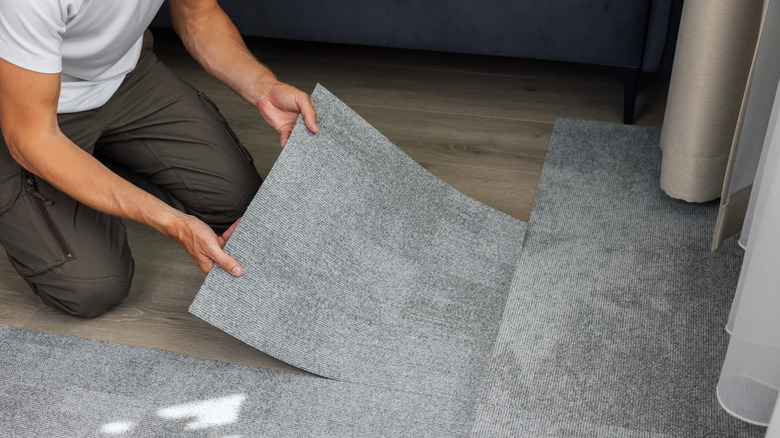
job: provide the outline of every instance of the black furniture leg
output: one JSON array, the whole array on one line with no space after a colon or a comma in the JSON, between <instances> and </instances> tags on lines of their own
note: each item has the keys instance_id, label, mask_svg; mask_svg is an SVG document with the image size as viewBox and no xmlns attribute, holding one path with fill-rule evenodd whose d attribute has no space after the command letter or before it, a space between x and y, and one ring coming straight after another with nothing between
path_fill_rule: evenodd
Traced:
<instances>
[{"instance_id":1,"label":"black furniture leg","mask_svg":"<svg viewBox=\"0 0 780 438\"><path fill-rule=\"evenodd\" d=\"M640 67L622 67L595 65L586 65L586 68L618 78L624 84L623 115L623 123L630 125L634 123L634 117L636 98L640 74Z\"/></svg>"},{"instance_id":2,"label":"black furniture leg","mask_svg":"<svg viewBox=\"0 0 780 438\"><path fill-rule=\"evenodd\" d=\"M631 67L628 68L618 67L618 74L624 86L623 122L625 124L630 125L634 123L634 118L636 98L639 78L640 73L640 69Z\"/></svg>"}]
</instances>

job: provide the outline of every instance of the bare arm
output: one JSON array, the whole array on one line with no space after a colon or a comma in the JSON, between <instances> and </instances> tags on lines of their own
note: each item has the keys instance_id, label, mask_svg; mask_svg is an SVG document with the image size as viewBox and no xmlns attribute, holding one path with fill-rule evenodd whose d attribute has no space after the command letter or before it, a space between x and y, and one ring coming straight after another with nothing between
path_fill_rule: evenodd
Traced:
<instances>
[{"instance_id":1,"label":"bare arm","mask_svg":"<svg viewBox=\"0 0 780 438\"><path fill-rule=\"evenodd\" d=\"M229 272L240 275L240 267L237 261L221 250L225 240L216 236L208 226L197 219L176 210L113 173L93 157L71 142L59 129L56 113L61 81L59 74L46 74L29 71L0 59L0 126L12 157L23 167L44 179L73 198L97 210L148 225L177 241L190 255L204 272L208 272L215 261Z\"/></svg>"},{"instance_id":2,"label":"bare arm","mask_svg":"<svg viewBox=\"0 0 780 438\"><path fill-rule=\"evenodd\" d=\"M315 111L307 94L287 84L280 82L269 69L256 60L246 47L236 28L215 0L170 0L169 4L174 27L189 52L209 73L228 85L241 96L259 109L264 118L281 135L281 144L284 145L292 130L299 114L303 114L308 128L314 132L318 131Z\"/></svg>"}]
</instances>

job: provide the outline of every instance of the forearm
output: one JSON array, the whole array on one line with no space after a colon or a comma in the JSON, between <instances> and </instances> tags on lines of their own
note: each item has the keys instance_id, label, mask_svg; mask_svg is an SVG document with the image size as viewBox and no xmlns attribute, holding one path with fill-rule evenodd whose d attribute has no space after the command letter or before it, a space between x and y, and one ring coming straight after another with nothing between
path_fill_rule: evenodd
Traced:
<instances>
[{"instance_id":1,"label":"forearm","mask_svg":"<svg viewBox=\"0 0 780 438\"><path fill-rule=\"evenodd\" d=\"M99 211L131 220L150 226L171 237L176 228L175 223L181 214L166 204L115 174L93 157L75 145L61 133L53 132L25 138L25 144L10 148L13 152L14 157L23 167L44 179L60 190L82 203Z\"/></svg>"},{"instance_id":2,"label":"forearm","mask_svg":"<svg viewBox=\"0 0 780 438\"><path fill-rule=\"evenodd\" d=\"M171 2L171 9L174 27L189 52L209 73L229 86L240 95L255 106L259 106L261 100L265 97L267 88L279 82L273 73L256 59L247 48L236 28L227 15L217 6L199 9L185 6L190 2Z\"/></svg>"},{"instance_id":3,"label":"forearm","mask_svg":"<svg viewBox=\"0 0 780 438\"><path fill-rule=\"evenodd\" d=\"M178 211L115 174L90 155L76 146L60 133L28 139L22 146L6 136L6 140L14 158L28 170L43 178L63 192L86 205L100 211L148 225L177 241L188 253L204 273L208 272L215 262L234 275L241 275L242 270L237 261L221 249L233 228L219 238L206 224L194 217Z\"/></svg>"}]
</instances>

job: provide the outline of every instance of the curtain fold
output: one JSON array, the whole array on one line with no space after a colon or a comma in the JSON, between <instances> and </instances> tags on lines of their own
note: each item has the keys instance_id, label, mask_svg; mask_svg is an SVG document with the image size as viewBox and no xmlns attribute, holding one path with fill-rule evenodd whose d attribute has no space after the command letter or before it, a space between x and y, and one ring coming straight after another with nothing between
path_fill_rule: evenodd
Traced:
<instances>
[{"instance_id":1,"label":"curtain fold","mask_svg":"<svg viewBox=\"0 0 780 438\"><path fill-rule=\"evenodd\" d=\"M669 196L691 202L704 202L714 200L721 195L732 143L756 46L764 4L763 0L735 0L727 1L687 0L684 5L661 140L663 153L661 187Z\"/></svg>"},{"instance_id":2,"label":"curtain fold","mask_svg":"<svg viewBox=\"0 0 780 438\"><path fill-rule=\"evenodd\" d=\"M718 398L725 410L740 418L755 424L768 425L774 409L780 387L780 295L780 271L777 267L780 256L780 97L776 94L774 107L769 121L761 159L764 170L760 179L755 182L755 214L735 298L732 307L727 326L731 336L717 388Z\"/></svg>"}]
</instances>

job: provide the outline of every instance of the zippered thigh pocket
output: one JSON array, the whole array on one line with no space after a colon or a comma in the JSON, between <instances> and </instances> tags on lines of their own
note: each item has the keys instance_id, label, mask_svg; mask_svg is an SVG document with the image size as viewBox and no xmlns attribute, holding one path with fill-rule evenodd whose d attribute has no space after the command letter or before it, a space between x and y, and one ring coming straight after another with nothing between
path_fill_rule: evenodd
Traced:
<instances>
[{"instance_id":1,"label":"zippered thigh pocket","mask_svg":"<svg viewBox=\"0 0 780 438\"><path fill-rule=\"evenodd\" d=\"M25 187L25 191L30 195L33 207L41 220L44 228L51 240L55 245L61 257L66 261L73 259L74 255L57 225L54 221L47 207L53 206L53 201L47 198L39 192L36 179L34 175L27 171L23 171Z\"/></svg>"},{"instance_id":2,"label":"zippered thigh pocket","mask_svg":"<svg viewBox=\"0 0 780 438\"><path fill-rule=\"evenodd\" d=\"M6 181L7 185L17 187L11 190L0 186L4 196L14 200L2 199L6 209L0 217L0 242L8 254L15 269L23 276L33 276L74 259L74 255L53 218L49 210L54 204L38 191L36 176L25 170L15 174L12 181Z\"/></svg>"}]
</instances>

